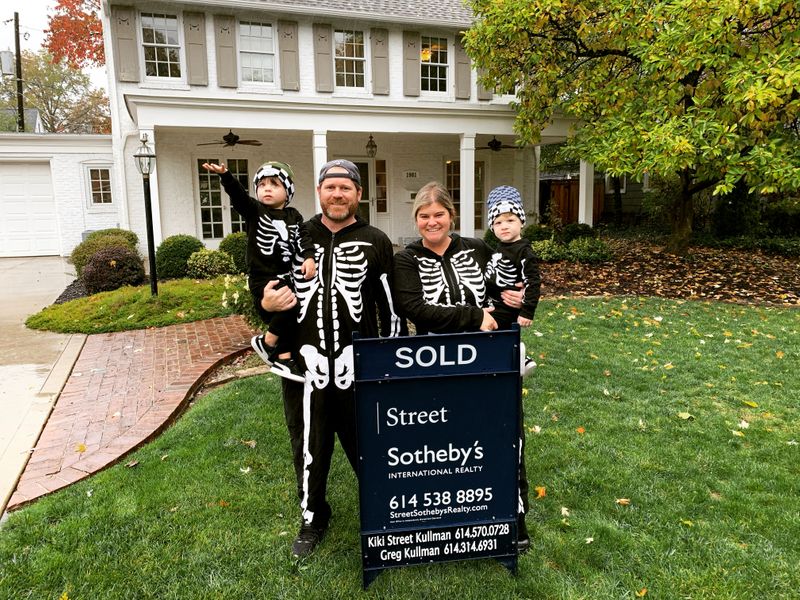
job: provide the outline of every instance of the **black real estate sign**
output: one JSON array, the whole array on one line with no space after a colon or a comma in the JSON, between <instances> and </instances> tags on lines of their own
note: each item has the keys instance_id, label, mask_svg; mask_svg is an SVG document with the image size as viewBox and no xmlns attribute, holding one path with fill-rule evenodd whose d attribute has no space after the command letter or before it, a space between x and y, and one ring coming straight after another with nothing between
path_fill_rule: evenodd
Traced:
<instances>
[{"instance_id":1,"label":"black real estate sign","mask_svg":"<svg viewBox=\"0 0 800 600\"><path fill-rule=\"evenodd\" d=\"M521 390L519 328L510 331L354 340L356 405L359 447L361 541L364 584L365 588L383 569L425 563L494 557L516 571L516 512L518 504L519 417Z\"/></svg>"}]
</instances>

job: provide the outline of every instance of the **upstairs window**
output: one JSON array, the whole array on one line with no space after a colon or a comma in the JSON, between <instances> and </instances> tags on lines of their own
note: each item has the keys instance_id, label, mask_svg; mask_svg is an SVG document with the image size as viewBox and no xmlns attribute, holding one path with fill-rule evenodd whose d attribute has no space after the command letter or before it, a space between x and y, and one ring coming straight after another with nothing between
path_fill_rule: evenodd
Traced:
<instances>
[{"instance_id":1,"label":"upstairs window","mask_svg":"<svg viewBox=\"0 0 800 600\"><path fill-rule=\"evenodd\" d=\"M433 92L447 92L448 68L448 46L447 39L438 37L421 36L421 49L420 53L421 71L421 90Z\"/></svg>"},{"instance_id":2,"label":"upstairs window","mask_svg":"<svg viewBox=\"0 0 800 600\"><path fill-rule=\"evenodd\" d=\"M336 87L363 88L365 79L365 59L364 36L363 31L347 30L335 30L334 36L335 50L335 69Z\"/></svg>"},{"instance_id":3,"label":"upstairs window","mask_svg":"<svg viewBox=\"0 0 800 600\"><path fill-rule=\"evenodd\" d=\"M239 56L242 82L275 83L275 69L274 30L271 24L258 22L242 21L239 28Z\"/></svg>"},{"instance_id":4,"label":"upstairs window","mask_svg":"<svg viewBox=\"0 0 800 600\"><path fill-rule=\"evenodd\" d=\"M180 49L178 26L178 18L174 15L154 13L141 13L142 37L146 76L151 77L181 78Z\"/></svg>"}]
</instances>

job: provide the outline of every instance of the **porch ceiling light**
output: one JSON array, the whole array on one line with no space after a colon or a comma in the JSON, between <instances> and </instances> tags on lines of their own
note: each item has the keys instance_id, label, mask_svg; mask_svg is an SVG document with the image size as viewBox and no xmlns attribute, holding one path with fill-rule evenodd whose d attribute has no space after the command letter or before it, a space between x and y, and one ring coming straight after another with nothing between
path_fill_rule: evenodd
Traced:
<instances>
[{"instance_id":1,"label":"porch ceiling light","mask_svg":"<svg viewBox=\"0 0 800 600\"><path fill-rule=\"evenodd\" d=\"M135 163L138 171L144 176L149 176L154 169L156 156L148 143L148 137L145 132L141 137L142 144L139 146L134 154Z\"/></svg>"},{"instance_id":2,"label":"porch ceiling light","mask_svg":"<svg viewBox=\"0 0 800 600\"><path fill-rule=\"evenodd\" d=\"M370 133L369 139L366 145L366 153L369 158L375 158L377 151L377 145L373 138L373 137Z\"/></svg>"}]
</instances>

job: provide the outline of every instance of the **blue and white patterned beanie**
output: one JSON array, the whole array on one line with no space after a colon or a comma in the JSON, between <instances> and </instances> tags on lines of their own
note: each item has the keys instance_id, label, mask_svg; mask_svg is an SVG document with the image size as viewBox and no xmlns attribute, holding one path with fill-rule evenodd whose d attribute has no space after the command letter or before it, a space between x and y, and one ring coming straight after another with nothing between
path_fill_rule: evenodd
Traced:
<instances>
[{"instance_id":1,"label":"blue and white patterned beanie","mask_svg":"<svg viewBox=\"0 0 800 600\"><path fill-rule=\"evenodd\" d=\"M268 161L260 166L253 179L254 188L257 187L260 180L266 177L277 177L282 184L286 188L287 197L285 205L288 205L294 195L295 187L293 180L293 172L290 166L285 163L277 161Z\"/></svg>"},{"instance_id":2,"label":"blue and white patterned beanie","mask_svg":"<svg viewBox=\"0 0 800 600\"><path fill-rule=\"evenodd\" d=\"M517 189L511 186L500 186L491 190L487 198L487 215L489 226L493 227L494 220L500 215L506 213L512 213L517 216L524 226L526 219L525 214L520 193Z\"/></svg>"}]
</instances>

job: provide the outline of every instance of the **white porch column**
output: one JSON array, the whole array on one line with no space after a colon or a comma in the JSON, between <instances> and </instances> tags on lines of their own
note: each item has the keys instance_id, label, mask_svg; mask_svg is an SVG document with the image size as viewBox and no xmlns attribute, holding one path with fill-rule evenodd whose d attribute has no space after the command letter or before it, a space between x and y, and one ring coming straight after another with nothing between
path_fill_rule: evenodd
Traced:
<instances>
[{"instance_id":1,"label":"white porch column","mask_svg":"<svg viewBox=\"0 0 800 600\"><path fill-rule=\"evenodd\" d=\"M313 133L313 183L312 190L314 190L314 198L315 214L319 214L321 210L319 199L316 193L316 189L320 170L324 164L328 161L327 142L327 131L319 131L315 130Z\"/></svg>"},{"instance_id":2,"label":"white porch column","mask_svg":"<svg viewBox=\"0 0 800 600\"><path fill-rule=\"evenodd\" d=\"M141 138L143 134L147 134L148 143L152 150L156 154L155 167L150 175L151 206L153 225L153 239L156 249L163 240L162 233L162 226L160 210L160 198L158 178L159 170L159 165L158 150L156 142L155 134L153 129L139 129L139 140L134 148L138 148L141 144ZM134 171L138 176L141 182L142 177L134 167ZM144 215L144 208L142 204L142 210Z\"/></svg>"},{"instance_id":3,"label":"white porch column","mask_svg":"<svg viewBox=\"0 0 800 600\"><path fill-rule=\"evenodd\" d=\"M533 150L534 157L533 166L534 173L533 182L533 192L532 196L533 200L533 211L536 216L536 222L541 224L540 203L540 170L541 150L541 146L535 146Z\"/></svg>"},{"instance_id":4,"label":"white porch column","mask_svg":"<svg viewBox=\"0 0 800 600\"><path fill-rule=\"evenodd\" d=\"M593 207L594 185L594 167L593 163L581 160L579 170L579 201L578 222L587 224L593 227Z\"/></svg>"},{"instance_id":5,"label":"white porch column","mask_svg":"<svg viewBox=\"0 0 800 600\"><path fill-rule=\"evenodd\" d=\"M475 219L475 145L476 133L471 133L460 134L460 234L465 237L474 237L475 233L474 223Z\"/></svg>"}]
</instances>

